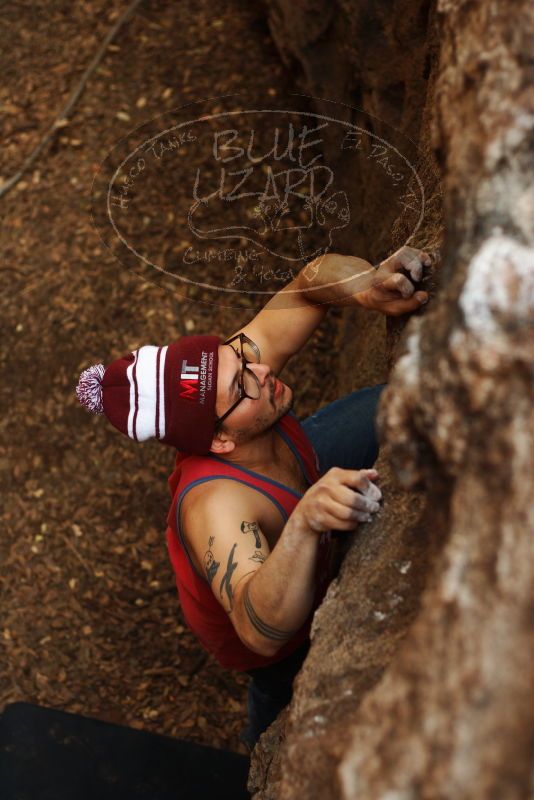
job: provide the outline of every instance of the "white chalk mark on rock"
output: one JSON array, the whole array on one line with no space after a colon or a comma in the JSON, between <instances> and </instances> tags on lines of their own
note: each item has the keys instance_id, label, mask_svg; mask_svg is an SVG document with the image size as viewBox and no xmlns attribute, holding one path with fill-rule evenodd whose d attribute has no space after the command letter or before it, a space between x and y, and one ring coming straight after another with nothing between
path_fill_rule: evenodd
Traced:
<instances>
[{"instance_id":1,"label":"white chalk mark on rock","mask_svg":"<svg viewBox=\"0 0 534 800\"><path fill-rule=\"evenodd\" d=\"M470 263L467 278L459 300L459 304L464 314L466 327L480 337L498 334L506 321L526 321L534 310L534 250L520 244L512 238L497 234L485 241Z\"/></svg>"}]
</instances>

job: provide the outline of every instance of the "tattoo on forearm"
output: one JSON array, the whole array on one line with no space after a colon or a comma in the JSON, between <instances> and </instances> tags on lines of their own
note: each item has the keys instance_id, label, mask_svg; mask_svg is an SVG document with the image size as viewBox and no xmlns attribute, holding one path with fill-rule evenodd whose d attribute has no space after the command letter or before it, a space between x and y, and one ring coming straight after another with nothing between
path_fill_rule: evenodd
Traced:
<instances>
[{"instance_id":1,"label":"tattoo on forearm","mask_svg":"<svg viewBox=\"0 0 534 800\"><path fill-rule=\"evenodd\" d=\"M258 616L251 602L249 594L249 581L245 586L243 592L244 608L251 623L258 632L267 638L278 641L286 641L292 638L297 632L296 630L290 631L282 631L267 624Z\"/></svg>"},{"instance_id":2,"label":"tattoo on forearm","mask_svg":"<svg viewBox=\"0 0 534 800\"><path fill-rule=\"evenodd\" d=\"M266 559L266 556L261 552L262 551L256 550L252 556L248 559L260 563L264 563Z\"/></svg>"},{"instance_id":3,"label":"tattoo on forearm","mask_svg":"<svg viewBox=\"0 0 534 800\"><path fill-rule=\"evenodd\" d=\"M235 591L240 583L244 579L250 575L251 575L258 571L255 569L253 569L241 576L233 587L233 591L235 595Z\"/></svg>"},{"instance_id":4,"label":"tattoo on forearm","mask_svg":"<svg viewBox=\"0 0 534 800\"><path fill-rule=\"evenodd\" d=\"M211 550L214 541L214 537L210 536L208 544L208 549L204 556L204 567L206 574L208 582L211 585L221 563L215 560L213 553Z\"/></svg>"},{"instance_id":5,"label":"tattoo on forearm","mask_svg":"<svg viewBox=\"0 0 534 800\"><path fill-rule=\"evenodd\" d=\"M255 544L256 548L261 549L262 545L260 537L259 525L255 522L242 521L241 526L241 531L244 533L252 533L255 538Z\"/></svg>"},{"instance_id":6,"label":"tattoo on forearm","mask_svg":"<svg viewBox=\"0 0 534 800\"><path fill-rule=\"evenodd\" d=\"M231 611L233 608L233 593L231 583L232 576L237 566L237 561L234 561L234 553L237 543L234 544L228 558L227 568L220 585L220 596L222 599L223 594L223 590L225 588Z\"/></svg>"}]
</instances>

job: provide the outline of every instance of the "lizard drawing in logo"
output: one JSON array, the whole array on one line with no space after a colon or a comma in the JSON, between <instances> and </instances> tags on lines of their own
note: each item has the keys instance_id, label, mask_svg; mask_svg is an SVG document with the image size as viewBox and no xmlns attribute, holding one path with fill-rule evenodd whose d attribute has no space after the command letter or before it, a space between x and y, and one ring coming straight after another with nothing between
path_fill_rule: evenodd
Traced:
<instances>
[{"instance_id":1,"label":"lizard drawing in logo","mask_svg":"<svg viewBox=\"0 0 534 800\"><path fill-rule=\"evenodd\" d=\"M326 195L327 188L316 194L307 195L294 192L287 194L257 194L242 201L238 207L227 199L213 196L196 201L191 207L188 216L188 226L196 238L206 240L241 239L256 245L272 255L294 261L311 260L331 250L335 231L347 227L350 221L350 211L347 193L342 190ZM230 215L234 220L238 213L247 220L241 224L229 224L225 226L210 226L208 222L214 219L223 221ZM317 247L317 240L322 243Z\"/></svg>"}]
</instances>

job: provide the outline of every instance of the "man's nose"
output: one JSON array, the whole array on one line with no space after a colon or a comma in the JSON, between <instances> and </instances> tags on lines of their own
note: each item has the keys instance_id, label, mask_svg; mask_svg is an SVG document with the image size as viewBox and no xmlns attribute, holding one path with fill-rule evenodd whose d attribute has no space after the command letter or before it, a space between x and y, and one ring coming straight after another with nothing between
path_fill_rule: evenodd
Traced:
<instances>
[{"instance_id":1,"label":"man's nose","mask_svg":"<svg viewBox=\"0 0 534 800\"><path fill-rule=\"evenodd\" d=\"M248 368L252 370L258 379L262 387L271 374L271 370L270 366L264 363L248 363Z\"/></svg>"}]
</instances>

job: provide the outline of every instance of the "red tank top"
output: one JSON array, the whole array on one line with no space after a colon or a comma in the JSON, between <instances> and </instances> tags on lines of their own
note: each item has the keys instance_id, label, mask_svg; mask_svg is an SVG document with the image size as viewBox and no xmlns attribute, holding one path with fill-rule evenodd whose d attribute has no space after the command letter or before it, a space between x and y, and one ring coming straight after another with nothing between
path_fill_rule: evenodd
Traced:
<instances>
[{"instance_id":1,"label":"red tank top","mask_svg":"<svg viewBox=\"0 0 534 800\"><path fill-rule=\"evenodd\" d=\"M174 569L180 602L185 620L205 649L213 655L223 667L243 671L269 665L286 657L308 637L313 613L323 599L328 583L330 547L330 532L320 537L316 567L316 587L313 607L308 619L293 639L287 643L272 657L266 657L252 651L241 642L227 614L215 597L205 576L197 571L188 552L185 539L180 528L180 510L182 501L189 490L200 483L223 478L237 481L253 488L269 498L279 511L285 524L302 495L280 483L244 468L232 465L216 455L198 456L177 453L175 468L168 482L173 499L167 519L167 541L170 558ZM313 484L319 477L317 457L296 416L290 412L279 420L275 428L295 454L308 484Z\"/></svg>"}]
</instances>

